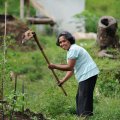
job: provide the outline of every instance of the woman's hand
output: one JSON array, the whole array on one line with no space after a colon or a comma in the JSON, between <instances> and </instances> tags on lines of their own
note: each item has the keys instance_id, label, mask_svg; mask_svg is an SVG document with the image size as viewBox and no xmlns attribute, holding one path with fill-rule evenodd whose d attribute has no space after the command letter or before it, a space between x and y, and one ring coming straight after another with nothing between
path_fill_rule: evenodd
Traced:
<instances>
[{"instance_id":1,"label":"woman's hand","mask_svg":"<svg viewBox=\"0 0 120 120\"><path fill-rule=\"evenodd\" d=\"M55 64L50 63L48 66L49 69L55 69Z\"/></svg>"},{"instance_id":2,"label":"woman's hand","mask_svg":"<svg viewBox=\"0 0 120 120\"><path fill-rule=\"evenodd\" d=\"M58 85L59 86L60 86L65 82L63 80L59 80Z\"/></svg>"}]
</instances>

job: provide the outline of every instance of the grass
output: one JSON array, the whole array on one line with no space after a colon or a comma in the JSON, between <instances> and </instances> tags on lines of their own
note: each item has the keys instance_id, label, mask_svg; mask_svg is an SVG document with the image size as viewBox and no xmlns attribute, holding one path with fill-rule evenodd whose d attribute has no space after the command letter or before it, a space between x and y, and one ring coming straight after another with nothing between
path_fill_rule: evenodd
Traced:
<instances>
[{"instance_id":1,"label":"grass","mask_svg":"<svg viewBox=\"0 0 120 120\"><path fill-rule=\"evenodd\" d=\"M22 83L24 80L25 98L25 108L28 108L35 112L39 112L44 114L48 120L84 120L84 118L79 118L74 114L75 112L75 99L77 88L77 82L74 76L68 81L63 85L63 86L69 96L65 97L62 91L56 84L56 82L54 76L53 76L51 71L47 68L47 65L45 60L41 53L38 49L34 51L25 52L21 52L18 50L14 51L10 49L8 49L7 56L7 60L6 67L7 75L11 71L17 72L19 74L18 76L17 87L17 91L21 92L22 90ZM86 48L91 55L92 56L99 67L101 72L100 73L95 90L94 97L94 111L95 115L94 116L89 118L89 120L118 120L120 117L120 89L120 85L118 81L120 75L119 68L120 64L120 60L118 59L99 58L96 56L98 48L95 44L95 40L79 40L81 41L77 41L77 44L82 46ZM46 36L40 38L40 42L42 43L44 51L51 63L65 63L66 61L66 53L61 49L55 45L55 37L47 36L45 37ZM10 81L9 76L9 75L6 76L8 76L6 81L5 82L5 96L10 94L10 91L14 89L14 81ZM55 70L57 71L55 71L59 78L60 80L65 74L66 73Z\"/></svg>"},{"instance_id":2,"label":"grass","mask_svg":"<svg viewBox=\"0 0 120 120\"><path fill-rule=\"evenodd\" d=\"M55 79L50 70L48 70L46 63L44 59L39 50L33 51L23 51L7 49L6 64L6 78L4 82L4 98L6 99L6 95L10 96L12 90L14 90L14 81L10 81L10 71L14 71L14 72L18 73L17 86L17 91L21 93L22 91L22 83L24 80L25 90L25 108L29 108L35 112L40 112L44 114L48 120L82 120L85 118L79 118L73 114L75 111L75 96L77 87L77 83L74 77L73 77L68 81L63 86L69 96L65 97L62 91L56 84ZM76 43L86 48L90 54L94 59L100 69L100 74L96 85L94 97L94 111L95 115L88 120L119 120L120 116L120 69L119 71L120 65L120 53L116 52L117 51L111 50L117 55L118 59L98 58L97 55L98 48L96 45L94 40L81 40ZM102 2L94 0L86 0L86 6L87 10L91 13L101 16L105 15L105 14L114 16L115 18L119 19L119 1L115 1L111 0ZM65 52L55 45L55 36L47 36L39 36L41 42L43 46L45 52L50 62L57 63L66 63L66 56ZM11 14L19 18L19 1L9 0L8 5L8 14ZM0 88L1 86L1 81L2 71L1 71L3 55L2 51L0 51ZM0 3L1 8L0 11L2 15L4 12L4 1L0 0L1 4ZM64 76L65 72L55 71L60 79ZM31 8L31 15L35 15L35 11Z\"/></svg>"}]
</instances>

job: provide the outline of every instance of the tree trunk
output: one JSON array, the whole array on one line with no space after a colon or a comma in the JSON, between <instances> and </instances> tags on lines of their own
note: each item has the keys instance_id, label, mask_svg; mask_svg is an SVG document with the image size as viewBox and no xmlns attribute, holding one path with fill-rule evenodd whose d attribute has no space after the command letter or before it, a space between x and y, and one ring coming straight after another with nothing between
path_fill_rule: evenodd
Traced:
<instances>
[{"instance_id":1,"label":"tree trunk","mask_svg":"<svg viewBox=\"0 0 120 120\"><path fill-rule=\"evenodd\" d=\"M101 17L98 23L97 38L97 42L100 47L101 51L102 49L106 49L107 47L118 48L120 46L119 43L119 38L116 34L117 29L118 25L116 19L111 16L104 16L102 17Z\"/></svg>"}]
</instances>

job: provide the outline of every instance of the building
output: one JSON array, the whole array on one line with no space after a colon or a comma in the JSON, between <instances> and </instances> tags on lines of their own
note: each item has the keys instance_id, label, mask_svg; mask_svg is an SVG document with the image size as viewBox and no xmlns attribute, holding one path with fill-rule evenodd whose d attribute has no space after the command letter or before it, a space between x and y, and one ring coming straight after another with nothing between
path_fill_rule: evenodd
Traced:
<instances>
[{"instance_id":1,"label":"building","mask_svg":"<svg viewBox=\"0 0 120 120\"><path fill-rule=\"evenodd\" d=\"M55 29L59 31L66 30L72 33L75 32L82 32L86 31L84 29L84 23L83 19L80 23L80 21L76 21L76 20L73 16L78 13L82 12L85 8L85 0L34 0L35 3L35 1L41 4L47 12L50 15L48 16L52 16L52 17L56 22ZM36 14L38 15L42 15L42 13L41 13L37 10ZM40 29L42 29L42 27L40 24Z\"/></svg>"}]
</instances>

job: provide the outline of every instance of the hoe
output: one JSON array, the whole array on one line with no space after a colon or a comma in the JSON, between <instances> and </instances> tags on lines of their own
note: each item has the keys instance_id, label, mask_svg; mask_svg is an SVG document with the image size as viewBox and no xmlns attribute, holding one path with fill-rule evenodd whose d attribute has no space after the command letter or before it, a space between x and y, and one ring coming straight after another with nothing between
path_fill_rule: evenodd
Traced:
<instances>
[{"instance_id":1,"label":"hoe","mask_svg":"<svg viewBox=\"0 0 120 120\"><path fill-rule=\"evenodd\" d=\"M29 30L24 33L22 43L23 43L32 38L34 38L34 39L37 44L39 48L47 63L49 66L50 63L47 57L44 52L42 47L39 41L38 40L36 33L30 30ZM59 83L59 80L54 70L52 68L51 70L57 82ZM66 97L67 95L67 94L63 87L61 86L60 86L62 90L65 95Z\"/></svg>"}]
</instances>

